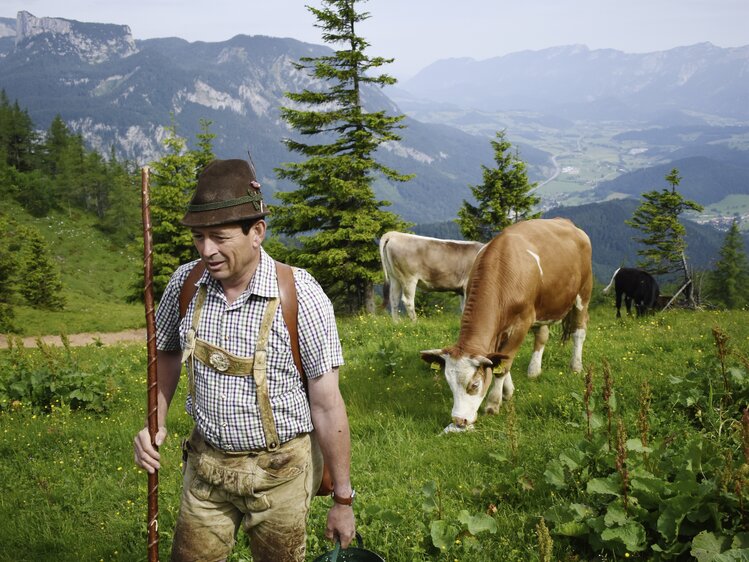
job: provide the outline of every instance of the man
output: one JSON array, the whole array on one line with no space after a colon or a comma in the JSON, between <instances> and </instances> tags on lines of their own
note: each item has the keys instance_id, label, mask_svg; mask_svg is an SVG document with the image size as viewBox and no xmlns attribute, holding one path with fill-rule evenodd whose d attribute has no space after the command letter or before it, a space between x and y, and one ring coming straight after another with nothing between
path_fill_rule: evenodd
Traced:
<instances>
[{"instance_id":1,"label":"man","mask_svg":"<svg viewBox=\"0 0 749 562\"><path fill-rule=\"evenodd\" d=\"M333 502L327 518L326 537L347 547L354 535L353 492L349 479L350 439L346 410L338 386L338 367L344 363L332 306L317 282L303 269L294 272L298 304L298 336L302 367L308 379L308 397L293 358L290 338L278 300L279 292L275 264L261 247L266 231L266 210L253 169L244 160L215 160L199 175L197 189L182 223L191 229L194 243L206 270L195 284L198 290L180 320L179 299L182 286L196 262L179 267L170 280L156 312L158 387L158 431L154 442L160 446L167 436L166 417L184 362L188 373L187 411L195 419L195 428L185 447L186 457L181 504L173 542L172 561L223 560L230 555L240 523L248 535L254 561L304 561L307 512L318 483L314 481L310 433L313 429L334 483ZM144 427L134 439L135 463L150 473L160 468L160 457Z\"/></svg>"}]
</instances>

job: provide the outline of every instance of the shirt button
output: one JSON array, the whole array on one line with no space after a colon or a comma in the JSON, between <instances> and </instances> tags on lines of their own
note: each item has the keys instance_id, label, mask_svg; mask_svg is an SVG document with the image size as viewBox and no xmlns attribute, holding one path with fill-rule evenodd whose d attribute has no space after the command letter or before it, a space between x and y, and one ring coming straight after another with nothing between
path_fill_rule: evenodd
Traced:
<instances>
[{"instance_id":1,"label":"shirt button","mask_svg":"<svg viewBox=\"0 0 749 562\"><path fill-rule=\"evenodd\" d=\"M227 398L226 394L222 393L221 396L222 399L227 399Z\"/></svg>"},{"instance_id":2,"label":"shirt button","mask_svg":"<svg viewBox=\"0 0 749 562\"><path fill-rule=\"evenodd\" d=\"M224 428L228 427L228 423L227 422L223 422L225 423L222 423L222 427L224 427Z\"/></svg>"}]
</instances>

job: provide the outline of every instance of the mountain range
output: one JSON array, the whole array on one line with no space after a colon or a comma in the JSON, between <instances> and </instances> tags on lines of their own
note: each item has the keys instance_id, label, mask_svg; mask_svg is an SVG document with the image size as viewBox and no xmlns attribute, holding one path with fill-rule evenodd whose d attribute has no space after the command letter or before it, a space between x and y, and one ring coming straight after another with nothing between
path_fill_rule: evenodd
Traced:
<instances>
[{"instance_id":1,"label":"mountain range","mask_svg":"<svg viewBox=\"0 0 749 562\"><path fill-rule=\"evenodd\" d=\"M559 204L590 204L666 186L663 177L675 165L682 172L684 195L703 204L719 204L736 195L749 198L749 47L723 49L706 43L662 52L636 55L574 46L516 53L483 61L453 59L438 61L395 88L367 88L362 92L367 109L407 115L401 141L381 146L377 157L398 171L416 176L413 181L395 185L379 179L374 186L378 197L392 202L390 209L413 223L437 223L454 219L463 200L472 198L469 187L481 181L481 165L494 165L489 140L502 129L527 165L531 181L537 182L547 209ZM324 86L293 65L301 58L332 53L328 47L285 38L239 35L222 42L188 42L179 38L134 40L127 25L81 22L20 12L16 19L0 18L0 88L27 110L37 127L45 130L57 113L94 148L106 155L112 146L118 155L142 164L159 157L170 125L193 145L202 119L210 120L215 152L221 158L252 156L267 195L294 187L276 179L274 168L297 157L287 151L281 139L295 135L280 118L280 106L291 104L283 93Z\"/></svg>"},{"instance_id":2,"label":"mountain range","mask_svg":"<svg viewBox=\"0 0 749 562\"><path fill-rule=\"evenodd\" d=\"M481 61L466 58L441 60L429 66L402 84L402 88L414 95L478 110L495 111L499 109L537 111L571 119L653 120L675 112L686 114L692 113L744 120L749 119L749 46L726 49L706 43L653 53L631 54L611 49L590 50L584 45L563 46L536 51L523 51Z\"/></svg>"},{"instance_id":3,"label":"mountain range","mask_svg":"<svg viewBox=\"0 0 749 562\"><path fill-rule=\"evenodd\" d=\"M293 66L302 57L332 53L329 48L288 39L239 35L221 43L189 42L176 38L134 41L128 26L79 22L57 18L37 18L26 12L18 13L17 23L5 18L1 23L17 32L0 40L0 84L11 100L18 99L38 127L46 128L57 113L69 126L105 155L112 146L121 157L144 163L159 156L163 149L161 144L172 122L180 135L192 142L200 131L200 119L212 121L210 131L216 134L214 150L218 157L246 158L250 151L267 194L292 187L275 179L274 167L297 158L282 145L282 139L294 135L280 118L280 106L290 103L283 93L321 86ZM391 210L412 221L419 221L425 210L432 221L452 218L468 192L465 184L481 179L480 165L491 161L491 148L488 140L451 128L406 119L401 142L389 144L380 149L380 160L403 173L417 175L405 185L389 185L383 180L376 185L377 194L393 203ZM363 90L364 104L371 109L385 109L396 115L399 109L378 89L369 87Z\"/></svg>"}]
</instances>

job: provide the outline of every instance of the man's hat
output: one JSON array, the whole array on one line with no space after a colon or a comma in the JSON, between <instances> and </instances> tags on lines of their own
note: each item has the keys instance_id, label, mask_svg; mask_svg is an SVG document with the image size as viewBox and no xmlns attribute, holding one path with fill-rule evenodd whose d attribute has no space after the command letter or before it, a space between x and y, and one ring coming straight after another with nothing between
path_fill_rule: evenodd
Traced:
<instances>
[{"instance_id":1,"label":"man's hat","mask_svg":"<svg viewBox=\"0 0 749 562\"><path fill-rule=\"evenodd\" d=\"M269 211L263 200L253 167L245 161L240 159L221 160L217 159L208 164L198 178L197 189L182 220L182 224L189 227L206 227L262 218L268 215Z\"/></svg>"}]
</instances>

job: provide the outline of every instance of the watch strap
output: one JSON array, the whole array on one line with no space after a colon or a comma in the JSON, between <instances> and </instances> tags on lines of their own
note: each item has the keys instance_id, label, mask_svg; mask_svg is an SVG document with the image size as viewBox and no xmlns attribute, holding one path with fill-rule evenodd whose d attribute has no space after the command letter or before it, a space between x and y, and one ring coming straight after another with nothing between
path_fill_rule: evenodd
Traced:
<instances>
[{"instance_id":1,"label":"watch strap","mask_svg":"<svg viewBox=\"0 0 749 562\"><path fill-rule=\"evenodd\" d=\"M331 496L334 502L342 505L353 506L354 500L356 493L352 487L351 495L348 497L343 497L336 495L335 491L331 492Z\"/></svg>"}]
</instances>

